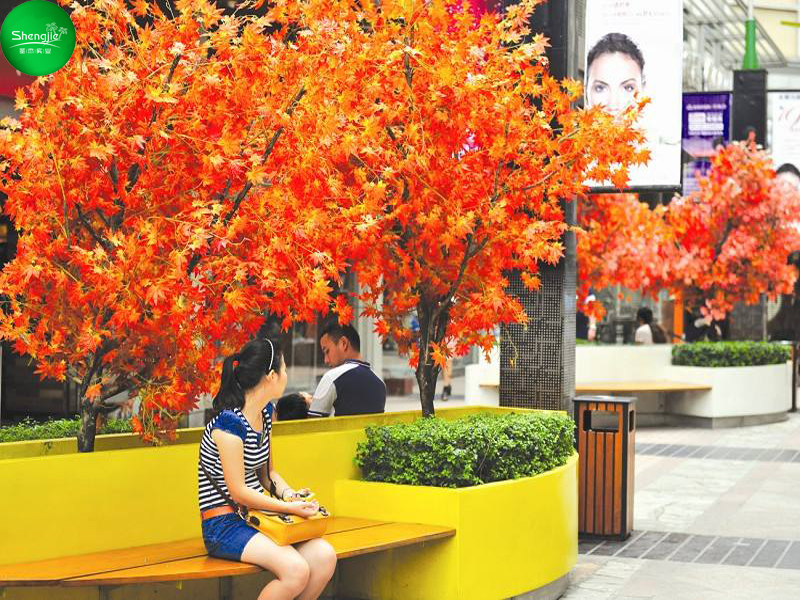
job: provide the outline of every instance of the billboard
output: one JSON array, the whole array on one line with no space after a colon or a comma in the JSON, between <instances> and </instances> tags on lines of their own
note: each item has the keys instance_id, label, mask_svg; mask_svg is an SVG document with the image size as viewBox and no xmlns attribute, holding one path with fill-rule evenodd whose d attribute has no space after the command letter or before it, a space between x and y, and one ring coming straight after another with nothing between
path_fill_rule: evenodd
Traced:
<instances>
[{"instance_id":1,"label":"billboard","mask_svg":"<svg viewBox=\"0 0 800 600\"><path fill-rule=\"evenodd\" d=\"M688 194L698 189L698 179L706 175L710 167L710 160L719 145L727 142L730 138L731 97L729 93L688 93L683 95L682 128L683 193Z\"/></svg>"},{"instance_id":2,"label":"billboard","mask_svg":"<svg viewBox=\"0 0 800 600\"><path fill-rule=\"evenodd\" d=\"M664 0L660 3L649 0L586 0L586 14L585 107L601 105L615 115L634 103L637 97L645 96L651 99L639 122L646 135L646 145L651 155L649 164L630 170L630 189L677 188L681 185L681 122L682 86L683 0Z\"/></svg>"},{"instance_id":3,"label":"billboard","mask_svg":"<svg viewBox=\"0 0 800 600\"><path fill-rule=\"evenodd\" d=\"M776 170L787 164L794 166L794 174L800 167L800 91L787 91L770 93L772 135L771 140L771 152Z\"/></svg>"}]
</instances>

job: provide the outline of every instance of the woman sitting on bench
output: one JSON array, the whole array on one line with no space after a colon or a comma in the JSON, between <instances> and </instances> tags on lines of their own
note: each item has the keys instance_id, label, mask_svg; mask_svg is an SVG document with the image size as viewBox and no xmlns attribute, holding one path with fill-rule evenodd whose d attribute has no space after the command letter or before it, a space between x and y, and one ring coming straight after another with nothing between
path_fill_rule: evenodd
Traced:
<instances>
[{"instance_id":1,"label":"woman sitting on bench","mask_svg":"<svg viewBox=\"0 0 800 600\"><path fill-rule=\"evenodd\" d=\"M271 451L272 400L281 396L287 384L287 375L281 349L277 342L266 339L257 339L248 343L237 353L226 358L223 365L220 389L212 404L217 414L207 426L201 440L198 471L203 540L210 555L257 565L275 574L276 578L263 588L257 600L289 599L297 597L303 600L318 598L333 575L336 563L335 550L320 537L292 546L279 546L245 522L224 497L229 496L235 503L252 508L309 517L317 512L317 503L300 500L298 495L273 468ZM279 500L263 493L274 482Z\"/></svg>"}]
</instances>

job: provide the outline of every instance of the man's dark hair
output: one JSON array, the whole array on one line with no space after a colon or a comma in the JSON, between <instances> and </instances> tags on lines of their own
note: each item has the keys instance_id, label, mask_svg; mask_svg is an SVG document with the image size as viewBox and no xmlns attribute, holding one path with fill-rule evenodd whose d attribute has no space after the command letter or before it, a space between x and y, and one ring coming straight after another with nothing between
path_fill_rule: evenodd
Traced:
<instances>
[{"instance_id":1,"label":"man's dark hair","mask_svg":"<svg viewBox=\"0 0 800 600\"><path fill-rule=\"evenodd\" d=\"M320 340L323 336L328 335L335 344L341 337L345 337L349 342L351 346L356 352L360 352L360 336L352 325L343 326L334 321L329 323L324 327L320 336Z\"/></svg>"},{"instance_id":2,"label":"man's dark hair","mask_svg":"<svg viewBox=\"0 0 800 600\"><path fill-rule=\"evenodd\" d=\"M790 163L784 163L776 170L776 174L786 173L790 173L800 178L800 171L794 164Z\"/></svg>"},{"instance_id":3,"label":"man's dark hair","mask_svg":"<svg viewBox=\"0 0 800 600\"><path fill-rule=\"evenodd\" d=\"M589 52L587 58L587 73L596 58L605 54L621 53L628 56L637 63L643 73L645 61L642 53L638 46L627 35L620 33L608 33L599 40L592 48Z\"/></svg>"},{"instance_id":4,"label":"man's dark hair","mask_svg":"<svg viewBox=\"0 0 800 600\"><path fill-rule=\"evenodd\" d=\"M276 403L276 410L278 421L292 420L299 419L304 419L308 418L308 406L304 398L299 393L293 393L282 396Z\"/></svg>"},{"instance_id":5,"label":"man's dark hair","mask_svg":"<svg viewBox=\"0 0 800 600\"><path fill-rule=\"evenodd\" d=\"M641 307L637 312L637 319L639 319L644 323L648 325L652 323L653 318L653 314L651 309L647 307Z\"/></svg>"}]
</instances>

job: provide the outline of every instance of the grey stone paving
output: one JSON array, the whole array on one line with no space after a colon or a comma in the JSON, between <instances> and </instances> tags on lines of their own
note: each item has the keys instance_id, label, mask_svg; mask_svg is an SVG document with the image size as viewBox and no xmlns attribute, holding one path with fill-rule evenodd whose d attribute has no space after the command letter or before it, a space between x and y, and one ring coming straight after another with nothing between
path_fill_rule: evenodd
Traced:
<instances>
[{"instance_id":1,"label":"grey stone paving","mask_svg":"<svg viewBox=\"0 0 800 600\"><path fill-rule=\"evenodd\" d=\"M800 541L684 534L671 532L640 532L634 531L629 539L624 541L581 541L579 550L581 554L622 558L643 558L651 560L667 560L677 562L693 562L703 564L724 564L740 566L755 566L773 568L800 569Z\"/></svg>"},{"instance_id":2,"label":"grey stone paving","mask_svg":"<svg viewBox=\"0 0 800 600\"><path fill-rule=\"evenodd\" d=\"M629 600L646 598L653 600L714 600L719 599L800 600L800 414L792 414L786 422L752 427L724 429L673 428L646 428L636 431L634 530L628 540L580 540L578 564L564 600Z\"/></svg>"},{"instance_id":3,"label":"grey stone paving","mask_svg":"<svg viewBox=\"0 0 800 600\"><path fill-rule=\"evenodd\" d=\"M645 455L732 460L740 460L770 462L800 462L800 450L773 448L762 448L701 446L673 444L637 444L635 449L637 454Z\"/></svg>"}]
</instances>

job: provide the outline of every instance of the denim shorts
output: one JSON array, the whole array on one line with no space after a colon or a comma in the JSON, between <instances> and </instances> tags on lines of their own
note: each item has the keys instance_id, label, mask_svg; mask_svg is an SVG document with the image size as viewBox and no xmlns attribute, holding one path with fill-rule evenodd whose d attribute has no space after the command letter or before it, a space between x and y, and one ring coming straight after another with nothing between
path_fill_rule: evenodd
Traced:
<instances>
[{"instance_id":1,"label":"denim shorts","mask_svg":"<svg viewBox=\"0 0 800 600\"><path fill-rule=\"evenodd\" d=\"M229 560L240 561L243 550L252 537L258 533L256 529L250 526L236 513L229 513L201 521L202 533L205 545L209 555Z\"/></svg>"}]
</instances>

